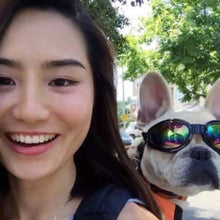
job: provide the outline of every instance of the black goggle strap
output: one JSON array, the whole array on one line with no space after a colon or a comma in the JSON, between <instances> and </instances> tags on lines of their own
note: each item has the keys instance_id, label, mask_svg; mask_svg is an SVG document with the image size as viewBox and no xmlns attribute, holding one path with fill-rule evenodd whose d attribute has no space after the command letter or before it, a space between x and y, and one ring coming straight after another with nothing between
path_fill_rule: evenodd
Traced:
<instances>
[{"instance_id":1,"label":"black goggle strap","mask_svg":"<svg viewBox=\"0 0 220 220\"><path fill-rule=\"evenodd\" d=\"M146 132L142 132L142 134L145 144L147 143L148 133Z\"/></svg>"},{"instance_id":2,"label":"black goggle strap","mask_svg":"<svg viewBox=\"0 0 220 220\"><path fill-rule=\"evenodd\" d=\"M199 124L191 124L191 133L194 134L204 134L205 132L205 125Z\"/></svg>"}]
</instances>

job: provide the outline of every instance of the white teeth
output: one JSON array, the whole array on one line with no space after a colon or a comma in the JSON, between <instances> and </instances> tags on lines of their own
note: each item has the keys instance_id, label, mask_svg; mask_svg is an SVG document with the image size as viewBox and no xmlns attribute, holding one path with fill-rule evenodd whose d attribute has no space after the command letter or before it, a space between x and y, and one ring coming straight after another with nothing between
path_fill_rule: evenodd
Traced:
<instances>
[{"instance_id":1,"label":"white teeth","mask_svg":"<svg viewBox=\"0 0 220 220\"><path fill-rule=\"evenodd\" d=\"M45 137L45 141L47 141L51 138L50 137L49 135L45 135L44 139Z\"/></svg>"},{"instance_id":2,"label":"white teeth","mask_svg":"<svg viewBox=\"0 0 220 220\"><path fill-rule=\"evenodd\" d=\"M33 136L32 138L32 142L35 143L39 143L39 139L38 136Z\"/></svg>"},{"instance_id":3,"label":"white teeth","mask_svg":"<svg viewBox=\"0 0 220 220\"><path fill-rule=\"evenodd\" d=\"M51 140L56 137L55 133L53 136L53 134L49 135L35 135L31 136L29 135L15 134L11 134L10 137L12 140L18 142L28 144L37 144L47 142L49 140Z\"/></svg>"},{"instance_id":4,"label":"white teeth","mask_svg":"<svg viewBox=\"0 0 220 220\"><path fill-rule=\"evenodd\" d=\"M45 136L41 135L39 141L41 143L45 142L44 141L44 137Z\"/></svg>"},{"instance_id":5,"label":"white teeth","mask_svg":"<svg viewBox=\"0 0 220 220\"><path fill-rule=\"evenodd\" d=\"M21 138L21 141L22 143L26 143L29 144L32 143L32 138L30 136L25 136L24 139ZM22 136L21 136L22 137ZM23 140L24 140L24 141ZM23 141L23 142L22 141Z\"/></svg>"}]
</instances>

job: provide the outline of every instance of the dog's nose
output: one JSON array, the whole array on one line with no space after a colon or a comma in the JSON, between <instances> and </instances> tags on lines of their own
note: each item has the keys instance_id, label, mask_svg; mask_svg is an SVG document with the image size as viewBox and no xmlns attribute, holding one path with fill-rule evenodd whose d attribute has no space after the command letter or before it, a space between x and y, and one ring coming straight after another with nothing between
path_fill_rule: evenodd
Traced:
<instances>
[{"instance_id":1,"label":"dog's nose","mask_svg":"<svg viewBox=\"0 0 220 220\"><path fill-rule=\"evenodd\" d=\"M211 158L211 154L209 150L204 148L204 147L197 146L193 148L190 153L190 157L197 160L202 161L206 161L210 159Z\"/></svg>"}]
</instances>

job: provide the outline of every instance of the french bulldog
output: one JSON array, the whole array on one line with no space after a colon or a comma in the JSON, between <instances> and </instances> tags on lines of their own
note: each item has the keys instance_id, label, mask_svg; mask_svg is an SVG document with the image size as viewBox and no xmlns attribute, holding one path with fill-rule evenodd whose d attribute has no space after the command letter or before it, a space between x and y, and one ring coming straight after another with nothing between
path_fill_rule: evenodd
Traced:
<instances>
[{"instance_id":1,"label":"french bulldog","mask_svg":"<svg viewBox=\"0 0 220 220\"><path fill-rule=\"evenodd\" d=\"M194 111L175 111L172 106L169 87L165 79L160 74L153 72L149 72L144 78L140 86L140 105L137 122L139 129L143 130L143 136L142 145L144 146L140 164L141 173L153 187L159 189L166 194L177 195L173 197L170 195L170 199L174 198L174 202L181 206L181 200L177 199L198 194L203 191L211 191L216 189L220 189L220 78L213 86L205 101L204 106Z\"/></svg>"}]
</instances>

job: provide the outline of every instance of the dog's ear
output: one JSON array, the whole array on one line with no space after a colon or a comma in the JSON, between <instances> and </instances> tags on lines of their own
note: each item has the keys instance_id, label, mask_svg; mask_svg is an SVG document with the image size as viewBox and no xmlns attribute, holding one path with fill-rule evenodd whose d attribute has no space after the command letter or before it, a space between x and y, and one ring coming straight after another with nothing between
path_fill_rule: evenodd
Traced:
<instances>
[{"instance_id":1,"label":"dog's ear","mask_svg":"<svg viewBox=\"0 0 220 220\"><path fill-rule=\"evenodd\" d=\"M211 89L210 92L207 97L205 103L205 107L209 109L216 118L216 119L220 120L220 77L215 83Z\"/></svg>"},{"instance_id":2,"label":"dog's ear","mask_svg":"<svg viewBox=\"0 0 220 220\"><path fill-rule=\"evenodd\" d=\"M138 114L138 124L140 128L144 126L146 124L155 119L164 113L168 110L171 109L171 102L169 89L166 80L160 74L153 72L149 72L144 78L141 84L140 89L139 99L140 101L140 106Z\"/></svg>"}]
</instances>

